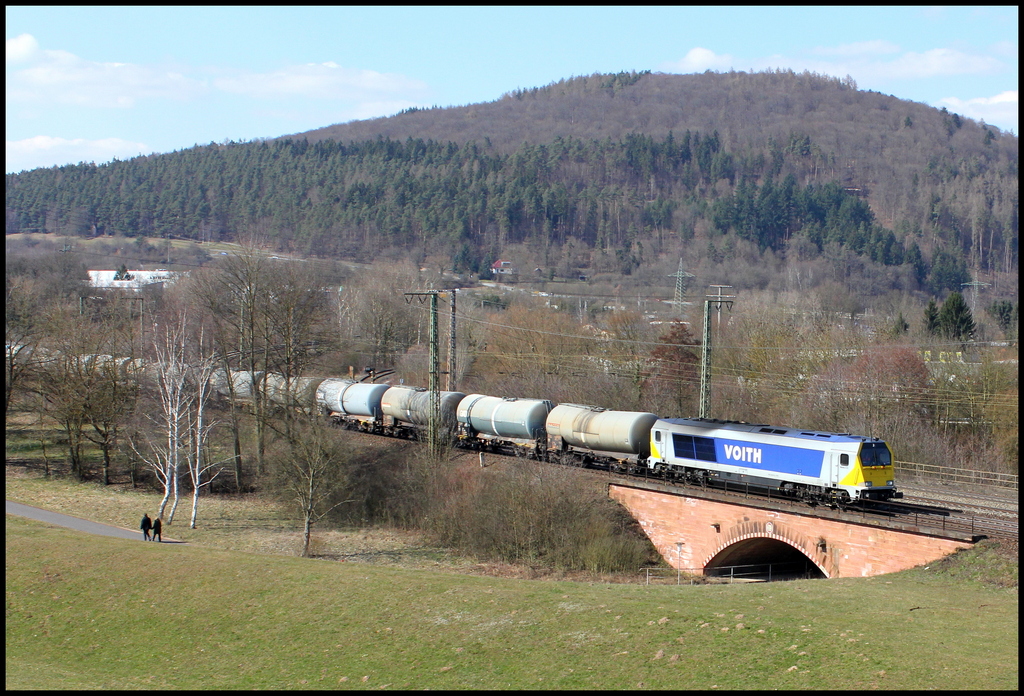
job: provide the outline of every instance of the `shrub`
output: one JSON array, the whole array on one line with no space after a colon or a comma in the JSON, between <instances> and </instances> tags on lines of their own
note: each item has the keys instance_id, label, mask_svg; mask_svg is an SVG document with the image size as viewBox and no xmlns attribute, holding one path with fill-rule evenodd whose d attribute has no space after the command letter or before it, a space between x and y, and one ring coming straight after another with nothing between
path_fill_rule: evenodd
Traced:
<instances>
[{"instance_id":1,"label":"shrub","mask_svg":"<svg viewBox=\"0 0 1024 696\"><path fill-rule=\"evenodd\" d=\"M594 572L634 571L657 555L650 543L639 531L632 519L618 504L607 498L601 485L587 481L580 472L535 462L521 461L502 471L491 471L460 477L461 484L444 503L436 508L429 525L440 542L483 559L511 563L539 564L563 570L588 570Z\"/></svg>"}]
</instances>

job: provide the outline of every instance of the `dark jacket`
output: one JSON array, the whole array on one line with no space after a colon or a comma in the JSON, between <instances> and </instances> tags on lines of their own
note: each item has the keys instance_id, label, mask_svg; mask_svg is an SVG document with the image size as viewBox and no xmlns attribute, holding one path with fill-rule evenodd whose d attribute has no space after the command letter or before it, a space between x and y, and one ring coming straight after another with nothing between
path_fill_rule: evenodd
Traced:
<instances>
[{"instance_id":1,"label":"dark jacket","mask_svg":"<svg viewBox=\"0 0 1024 696\"><path fill-rule=\"evenodd\" d=\"M160 518L153 521L152 528L153 533L157 535L161 534L162 524Z\"/></svg>"},{"instance_id":2,"label":"dark jacket","mask_svg":"<svg viewBox=\"0 0 1024 696\"><path fill-rule=\"evenodd\" d=\"M144 514L140 525L140 529L144 531L148 531L153 527L151 520L148 516L148 514Z\"/></svg>"}]
</instances>

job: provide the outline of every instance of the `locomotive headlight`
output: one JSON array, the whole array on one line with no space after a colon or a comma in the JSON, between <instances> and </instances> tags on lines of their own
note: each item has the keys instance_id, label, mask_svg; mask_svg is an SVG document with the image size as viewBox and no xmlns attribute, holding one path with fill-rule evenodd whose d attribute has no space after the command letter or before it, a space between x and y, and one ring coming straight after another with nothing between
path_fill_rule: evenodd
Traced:
<instances>
[{"instance_id":1,"label":"locomotive headlight","mask_svg":"<svg viewBox=\"0 0 1024 696\"><path fill-rule=\"evenodd\" d=\"M892 486L894 485L894 481L893 480L889 480L885 482L887 486Z\"/></svg>"},{"instance_id":2,"label":"locomotive headlight","mask_svg":"<svg viewBox=\"0 0 1024 696\"><path fill-rule=\"evenodd\" d=\"M874 484L870 481L865 481L863 485L866 487L870 487Z\"/></svg>"}]
</instances>

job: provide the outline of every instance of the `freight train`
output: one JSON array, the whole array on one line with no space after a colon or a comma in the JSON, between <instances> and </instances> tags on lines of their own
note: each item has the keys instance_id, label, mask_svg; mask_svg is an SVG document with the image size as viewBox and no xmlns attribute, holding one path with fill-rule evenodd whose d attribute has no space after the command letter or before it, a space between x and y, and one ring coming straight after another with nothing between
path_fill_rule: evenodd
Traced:
<instances>
[{"instance_id":1,"label":"freight train","mask_svg":"<svg viewBox=\"0 0 1024 696\"><path fill-rule=\"evenodd\" d=\"M528 399L444 391L439 392L440 427L455 445L466 448L521 455L580 466L597 466L626 473L660 477L700 485L765 489L814 503L840 505L860 501L882 501L903 496L896 488L891 450L884 441L870 437L710 419L660 418L653 413L607 410L601 407ZM296 380L290 390L280 375L234 371L230 376L232 388L227 390L228 376L222 373L215 377L218 392L249 399L259 384L271 402L316 410L341 427L376 434L419 439L429 424L430 392L422 388L337 378Z\"/></svg>"}]
</instances>

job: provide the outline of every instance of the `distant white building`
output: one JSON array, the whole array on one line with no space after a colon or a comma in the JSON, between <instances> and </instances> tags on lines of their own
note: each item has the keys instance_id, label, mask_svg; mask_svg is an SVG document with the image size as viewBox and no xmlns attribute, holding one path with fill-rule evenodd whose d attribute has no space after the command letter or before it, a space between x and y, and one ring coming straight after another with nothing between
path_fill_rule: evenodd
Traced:
<instances>
[{"instance_id":1,"label":"distant white building","mask_svg":"<svg viewBox=\"0 0 1024 696\"><path fill-rule=\"evenodd\" d=\"M147 285L162 283L171 283L180 276L181 272L160 269L151 271L139 270L131 270L127 271L128 278L124 279L114 280L119 271L115 270L89 270L90 286L94 288L120 288L138 291L143 287Z\"/></svg>"},{"instance_id":2,"label":"distant white building","mask_svg":"<svg viewBox=\"0 0 1024 696\"><path fill-rule=\"evenodd\" d=\"M495 276L503 274L517 274L518 270L513 265L512 261L503 260L499 260L494 263L491 268L492 276Z\"/></svg>"}]
</instances>

